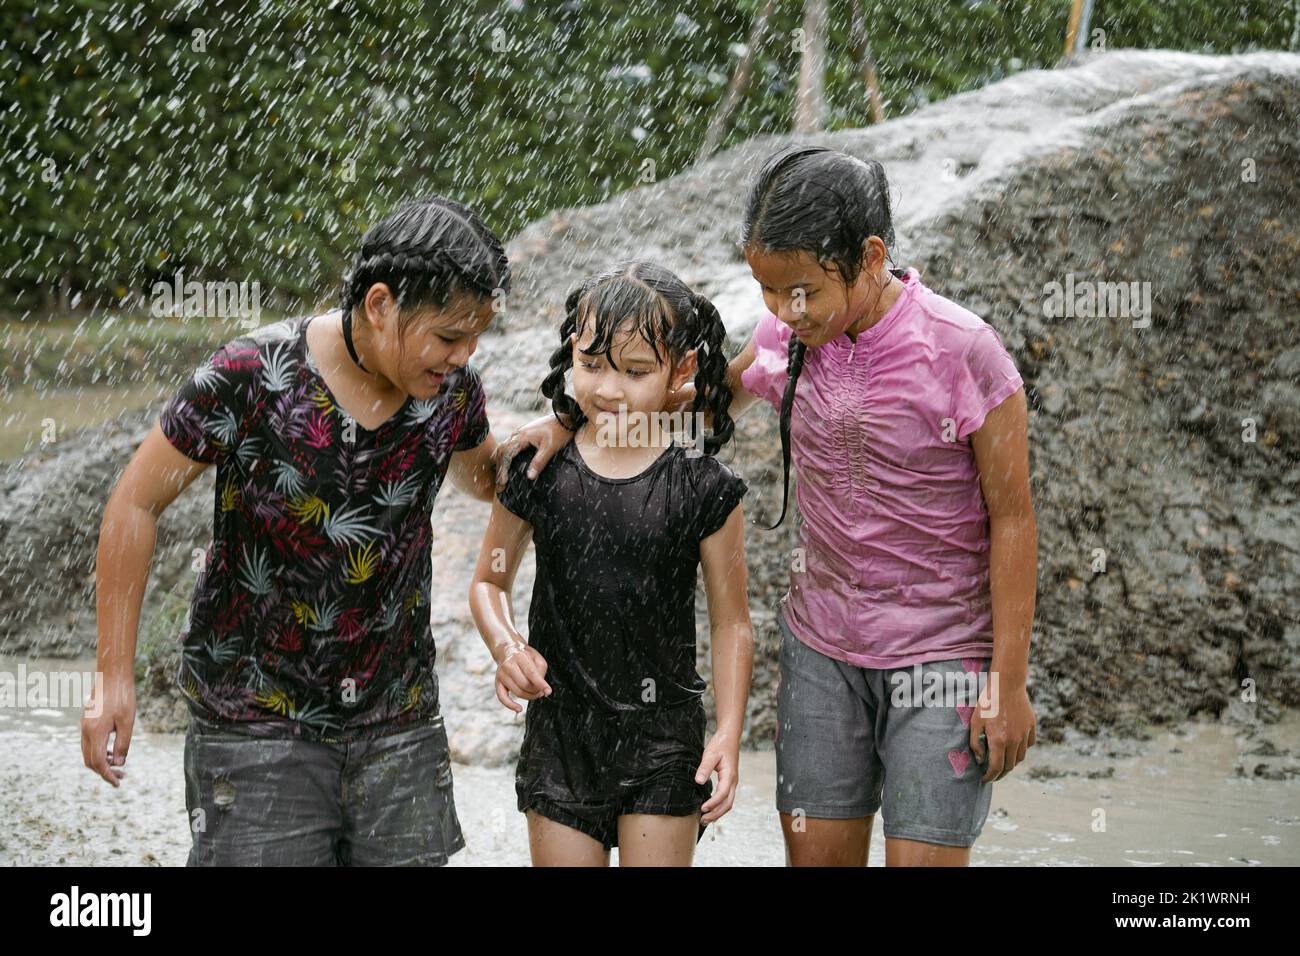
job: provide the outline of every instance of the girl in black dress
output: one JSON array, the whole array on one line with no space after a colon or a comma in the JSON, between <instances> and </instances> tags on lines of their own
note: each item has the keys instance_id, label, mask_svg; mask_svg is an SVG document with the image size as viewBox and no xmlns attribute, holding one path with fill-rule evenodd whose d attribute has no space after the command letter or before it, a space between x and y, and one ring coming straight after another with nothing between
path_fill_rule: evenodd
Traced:
<instances>
[{"instance_id":1,"label":"girl in black dress","mask_svg":"<svg viewBox=\"0 0 1300 956\"><path fill-rule=\"evenodd\" d=\"M531 700L515 782L518 808L527 813L534 865L607 865L611 846L620 846L620 864L689 865L704 827L731 809L752 662L752 630L748 615L741 501L747 484L712 455L731 438L724 333L718 311L668 270L637 260L587 280L567 298L559 346L542 387L558 418L575 430L534 482L525 474L535 448L512 458L505 487L494 506L471 589L471 607L479 630L498 664L496 685L500 702L515 711L523 709L511 696ZM704 682L696 671L695 580L703 563L710 623L718 728L705 744ZM517 568L531 537L536 542L537 570L526 638L516 630L509 600ZM693 437L690 447L674 441L663 416L682 401L676 390L693 381L696 397L684 430ZM708 410L712 431L688 427ZM565 374L572 370L573 396L565 393Z\"/></svg>"}]
</instances>

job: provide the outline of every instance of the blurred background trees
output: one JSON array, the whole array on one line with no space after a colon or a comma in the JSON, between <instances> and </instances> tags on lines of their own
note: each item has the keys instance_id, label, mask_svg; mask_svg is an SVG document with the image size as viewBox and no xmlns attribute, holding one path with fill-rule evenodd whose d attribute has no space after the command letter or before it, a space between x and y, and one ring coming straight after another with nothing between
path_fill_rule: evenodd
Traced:
<instances>
[{"instance_id":1,"label":"blurred background trees","mask_svg":"<svg viewBox=\"0 0 1300 956\"><path fill-rule=\"evenodd\" d=\"M708 0L688 5L587 0L488 2L481 0L336 0L332 3L182 2L175 0L64 0L54 4L6 3L2 11L0 119L5 172L0 191L0 284L11 316L131 304L180 269L189 278L256 282L280 310L331 299L361 230L404 197L437 190L473 204L503 237L552 209L599 201L643 181L648 159L658 179L682 170L702 155L762 133L865 125L1021 70L1052 66L1060 58L1071 0L937 0L901 5L867 0ZM1095 0L1091 25L1106 47L1168 48L1219 53L1293 46L1297 36L1294 5L1270 0Z\"/></svg>"}]
</instances>

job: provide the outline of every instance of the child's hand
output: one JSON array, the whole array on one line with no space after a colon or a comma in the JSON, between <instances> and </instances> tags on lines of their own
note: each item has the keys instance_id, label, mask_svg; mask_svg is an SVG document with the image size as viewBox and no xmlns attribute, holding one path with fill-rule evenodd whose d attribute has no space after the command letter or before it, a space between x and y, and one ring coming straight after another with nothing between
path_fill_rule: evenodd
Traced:
<instances>
[{"instance_id":1,"label":"child's hand","mask_svg":"<svg viewBox=\"0 0 1300 956\"><path fill-rule=\"evenodd\" d=\"M511 696L528 700L550 695L552 689L545 679L547 664L542 655L526 643L515 642L507 648L498 661L495 683L496 694L502 704L517 713L522 712L523 708Z\"/></svg>"},{"instance_id":2,"label":"child's hand","mask_svg":"<svg viewBox=\"0 0 1300 956\"><path fill-rule=\"evenodd\" d=\"M1026 750L1036 743L1036 718L1025 686L1021 683L1010 690L1002 689L1000 701L990 698L987 688L981 695L980 705L973 713L969 731L971 751L980 763L987 761L986 771L981 780L985 783L1000 781L1025 760Z\"/></svg>"},{"instance_id":3,"label":"child's hand","mask_svg":"<svg viewBox=\"0 0 1300 956\"><path fill-rule=\"evenodd\" d=\"M711 797L702 806L701 824L713 823L727 813L732 807L738 780L739 742L738 735L715 733L706 746L701 762L695 777L696 782L701 784L707 781L713 772L717 772L718 780Z\"/></svg>"},{"instance_id":4,"label":"child's hand","mask_svg":"<svg viewBox=\"0 0 1300 956\"><path fill-rule=\"evenodd\" d=\"M132 735L136 712L136 698L133 674L128 670L125 675L96 682L85 708L81 722L81 736L84 765L99 775L113 786L118 787L127 773L124 767ZM113 746L109 748L107 739L113 734Z\"/></svg>"},{"instance_id":5,"label":"child's hand","mask_svg":"<svg viewBox=\"0 0 1300 956\"><path fill-rule=\"evenodd\" d=\"M528 478L535 478L545 467L548 462L573 435L552 413L527 423L510 435L506 441L498 445L492 455L497 468L496 479L497 492L503 490L506 486L511 461L517 453L528 447L536 447L533 460L529 463Z\"/></svg>"}]
</instances>

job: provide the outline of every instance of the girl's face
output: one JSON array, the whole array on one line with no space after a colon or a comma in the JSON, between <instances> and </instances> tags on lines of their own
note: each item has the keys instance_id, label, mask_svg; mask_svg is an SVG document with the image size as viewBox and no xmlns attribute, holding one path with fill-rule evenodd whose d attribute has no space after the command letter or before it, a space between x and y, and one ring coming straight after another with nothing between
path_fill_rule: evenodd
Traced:
<instances>
[{"instance_id":1,"label":"girl's face","mask_svg":"<svg viewBox=\"0 0 1300 956\"><path fill-rule=\"evenodd\" d=\"M647 417L663 411L670 403L670 394L694 376L696 363L693 348L673 370L669 362L660 362L651 346L629 322L618 330L611 345L609 356L589 354L583 350L595 340L592 323L582 322L579 333L571 335L574 397L587 419L596 427L620 427L620 418L627 429L635 427L635 416L642 416L646 427L650 426ZM617 368L609 362L612 356Z\"/></svg>"},{"instance_id":2,"label":"girl's face","mask_svg":"<svg viewBox=\"0 0 1300 956\"><path fill-rule=\"evenodd\" d=\"M863 267L853 285L846 287L837 270L824 268L810 252L761 252L753 247L746 247L745 255L755 279L761 284L765 306L784 323L809 347L832 342L863 317L873 294L873 270L884 261L882 243L879 261L875 261L875 249L869 245Z\"/></svg>"},{"instance_id":3,"label":"girl's face","mask_svg":"<svg viewBox=\"0 0 1300 956\"><path fill-rule=\"evenodd\" d=\"M382 354L383 375L404 392L418 400L429 400L441 392L447 376L467 364L477 347L478 338L491 324L494 314L491 301L465 296L450 301L442 308L430 306L417 309L417 315L405 331L404 339L399 342L399 313L391 296L386 296L372 308L369 294L367 298L368 316L373 333L372 348Z\"/></svg>"}]
</instances>

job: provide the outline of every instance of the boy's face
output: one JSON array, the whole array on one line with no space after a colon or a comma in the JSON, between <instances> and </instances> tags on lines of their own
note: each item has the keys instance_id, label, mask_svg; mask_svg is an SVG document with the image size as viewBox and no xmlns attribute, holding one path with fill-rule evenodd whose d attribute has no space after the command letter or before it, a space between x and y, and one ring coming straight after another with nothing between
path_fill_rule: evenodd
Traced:
<instances>
[{"instance_id":1,"label":"boy's face","mask_svg":"<svg viewBox=\"0 0 1300 956\"><path fill-rule=\"evenodd\" d=\"M395 301L390 297L379 305L370 319L381 347L396 370L396 386L417 400L426 401L442 392L447 377L467 363L476 349L479 336L487 330L495 315L491 300L462 295L459 299L452 299L442 308L433 307L421 308L402 336Z\"/></svg>"},{"instance_id":2,"label":"boy's face","mask_svg":"<svg viewBox=\"0 0 1300 956\"><path fill-rule=\"evenodd\" d=\"M407 391L418 399L426 400L441 392L447 376L466 365L477 347L478 339L490 326L495 315L491 300L466 299L460 303L449 303L445 310L431 309L410 325L403 342L402 374L411 385Z\"/></svg>"},{"instance_id":3,"label":"boy's face","mask_svg":"<svg viewBox=\"0 0 1300 956\"><path fill-rule=\"evenodd\" d=\"M592 344L594 337L592 323L583 323L578 334L569 336L573 351L573 379L574 397L588 420L597 428L613 428L624 434L635 425L635 416L651 416L664 410L671 400L670 393L692 378L695 370L695 350L691 350L674 372L668 361L660 362L653 349L629 322L620 328L611 344L609 356L589 354L583 350ZM650 427L646 417L645 427Z\"/></svg>"},{"instance_id":4,"label":"boy's face","mask_svg":"<svg viewBox=\"0 0 1300 956\"><path fill-rule=\"evenodd\" d=\"M864 269L852 287L846 287L837 271L824 269L811 253L761 252L751 247L744 252L754 278L760 283L766 308L790 328L810 348L836 339L857 320L866 304L862 294Z\"/></svg>"}]
</instances>

